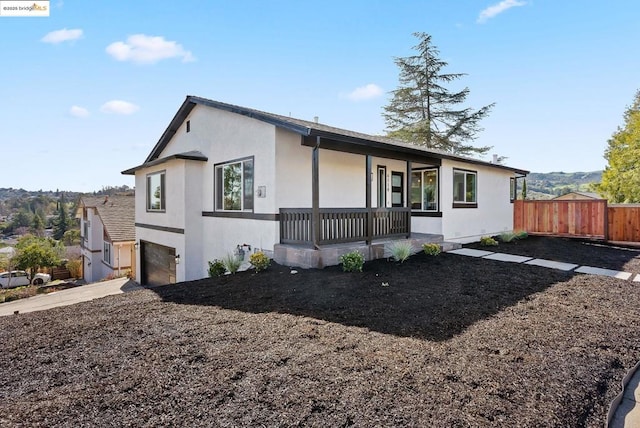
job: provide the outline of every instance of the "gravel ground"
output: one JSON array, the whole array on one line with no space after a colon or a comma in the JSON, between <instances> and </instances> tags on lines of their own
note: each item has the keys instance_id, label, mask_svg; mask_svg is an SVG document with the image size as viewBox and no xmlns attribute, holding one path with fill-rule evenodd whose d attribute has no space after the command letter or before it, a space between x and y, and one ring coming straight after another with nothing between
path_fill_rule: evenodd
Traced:
<instances>
[{"instance_id":1,"label":"gravel ground","mask_svg":"<svg viewBox=\"0 0 640 428\"><path fill-rule=\"evenodd\" d=\"M338 267L289 273L291 269L273 264L266 272L251 272L143 290L50 310L0 318L0 398L3 404L0 426L143 426L309 426L588 427L601 427L624 374L640 359L640 286L630 281L562 272L538 267L444 254L431 258L419 253L402 264L381 260L366 263L364 273L342 273ZM637 252L586 245L579 241L530 238L509 247L521 250L548 247L545 254L527 254L556 260L565 253L581 264L611 268L601 263L609 253L618 266L639 266Z\"/></svg>"}]
</instances>

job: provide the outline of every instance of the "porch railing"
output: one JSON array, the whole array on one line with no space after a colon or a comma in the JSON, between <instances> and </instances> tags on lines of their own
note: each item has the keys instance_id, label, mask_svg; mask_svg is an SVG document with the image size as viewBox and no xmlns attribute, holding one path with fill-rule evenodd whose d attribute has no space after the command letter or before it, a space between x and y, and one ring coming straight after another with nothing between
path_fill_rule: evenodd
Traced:
<instances>
[{"instance_id":1,"label":"porch railing","mask_svg":"<svg viewBox=\"0 0 640 428\"><path fill-rule=\"evenodd\" d=\"M363 241L369 242L374 239L405 236L410 236L410 208L400 208L319 208L319 228L318 245ZM284 244L313 244L313 211L309 208L280 208L280 242Z\"/></svg>"}]
</instances>

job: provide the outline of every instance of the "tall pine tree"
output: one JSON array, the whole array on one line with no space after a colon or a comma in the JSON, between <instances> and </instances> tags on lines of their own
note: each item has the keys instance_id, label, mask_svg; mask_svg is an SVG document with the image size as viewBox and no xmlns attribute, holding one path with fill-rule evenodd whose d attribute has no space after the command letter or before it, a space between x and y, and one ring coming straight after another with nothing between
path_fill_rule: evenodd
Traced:
<instances>
[{"instance_id":1,"label":"tall pine tree","mask_svg":"<svg viewBox=\"0 0 640 428\"><path fill-rule=\"evenodd\" d=\"M69 217L67 209L67 205L65 201L64 193L62 193L58 202L58 215L54 222L53 234L53 238L60 241L63 237L65 232L70 228L72 220Z\"/></svg>"},{"instance_id":2,"label":"tall pine tree","mask_svg":"<svg viewBox=\"0 0 640 428\"><path fill-rule=\"evenodd\" d=\"M608 145L604 157L609 162L603 174L601 183L595 189L613 203L640 203L640 89L635 95L632 105L628 107L624 114L624 127L619 127L608 141Z\"/></svg>"},{"instance_id":3,"label":"tall pine tree","mask_svg":"<svg viewBox=\"0 0 640 428\"><path fill-rule=\"evenodd\" d=\"M480 120L487 116L494 104L489 105L476 110L461 107L470 92L468 88L453 93L444 86L464 76L464 73L443 73L442 69L449 64L438 58L440 51L431 43L431 36L425 33L413 33L419 40L419 44L413 48L418 53L412 56L396 58L395 62L399 68L399 88L392 91L393 97L389 104L384 109L384 116L389 136L412 143L461 155L486 154L491 147L474 147L470 143L482 129L479 125Z\"/></svg>"}]
</instances>

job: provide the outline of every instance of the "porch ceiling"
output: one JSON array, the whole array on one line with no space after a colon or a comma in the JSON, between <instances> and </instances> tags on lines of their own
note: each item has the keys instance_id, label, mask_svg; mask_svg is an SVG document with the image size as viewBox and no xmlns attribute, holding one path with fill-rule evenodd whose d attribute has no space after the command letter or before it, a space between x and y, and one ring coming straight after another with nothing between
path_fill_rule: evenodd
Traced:
<instances>
[{"instance_id":1,"label":"porch ceiling","mask_svg":"<svg viewBox=\"0 0 640 428\"><path fill-rule=\"evenodd\" d=\"M362 155L368 155L385 158L422 163L440 166L442 162L442 159L430 155L421 150L408 147L398 146L390 147L386 144L344 136L338 139L331 135L316 135L302 137L302 145L310 147L315 147L317 142L317 137L320 137L320 148L330 150Z\"/></svg>"}]
</instances>

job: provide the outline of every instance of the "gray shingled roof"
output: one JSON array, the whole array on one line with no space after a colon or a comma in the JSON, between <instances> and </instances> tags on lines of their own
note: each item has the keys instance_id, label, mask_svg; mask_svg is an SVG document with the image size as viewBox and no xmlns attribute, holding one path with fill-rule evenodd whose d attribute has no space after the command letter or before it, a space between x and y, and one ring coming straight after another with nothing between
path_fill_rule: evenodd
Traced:
<instances>
[{"instance_id":1,"label":"gray shingled roof","mask_svg":"<svg viewBox=\"0 0 640 428\"><path fill-rule=\"evenodd\" d=\"M135 241L135 196L111 196L106 200L104 196L99 197L81 197L81 203L86 207L96 208L97 212L101 219L106 231L112 242Z\"/></svg>"},{"instance_id":2,"label":"gray shingled roof","mask_svg":"<svg viewBox=\"0 0 640 428\"><path fill-rule=\"evenodd\" d=\"M431 149L391 139L385 136L371 135L330 126L323 124L285 116L199 97L195 96L187 96L183 103L151 152L142 165L122 172L124 174L135 174L135 170L148 166L153 162L159 160L162 152L194 107L198 104L231 112L242 115L293 131L303 136L315 136L326 137L341 141L356 141L361 145L383 145L387 148L413 152L420 155L444 159L456 160L503 169L526 175L528 171L464 156L456 155L439 150Z\"/></svg>"}]
</instances>

